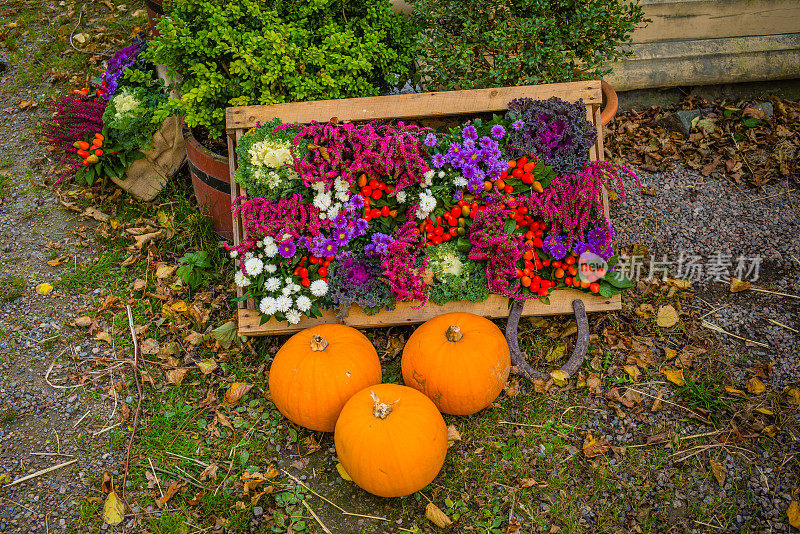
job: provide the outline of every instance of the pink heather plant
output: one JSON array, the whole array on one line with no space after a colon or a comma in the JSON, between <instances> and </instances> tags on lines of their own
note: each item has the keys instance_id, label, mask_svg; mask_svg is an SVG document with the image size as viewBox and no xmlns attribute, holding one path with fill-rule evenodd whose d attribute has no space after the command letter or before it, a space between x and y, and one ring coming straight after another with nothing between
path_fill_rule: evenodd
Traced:
<instances>
[{"instance_id":1,"label":"pink heather plant","mask_svg":"<svg viewBox=\"0 0 800 534\"><path fill-rule=\"evenodd\" d=\"M48 140L48 144L55 149L58 161L74 170L80 169L81 161L76 155L76 150L73 145L77 141L83 141L94 137L95 133L100 133L103 127L102 116L107 105L106 101L96 101L91 97L84 97L62 96L60 99L48 104L47 110L53 113L51 117L43 120L43 134Z\"/></svg>"},{"instance_id":2,"label":"pink heather plant","mask_svg":"<svg viewBox=\"0 0 800 534\"><path fill-rule=\"evenodd\" d=\"M313 122L307 126L301 127L292 144L292 153L295 169L302 178L307 186L315 182L323 181L330 185L338 177L353 183L362 172L371 178L393 177L397 181L392 196L406 187L420 183L424 180L424 174L431 169L425 158L420 138L428 129L399 122L395 124L381 124L367 123L363 124L345 123L339 124ZM320 148L311 148L302 158L297 155L303 139L315 147L323 147L328 157ZM277 128L298 128L298 125L286 124Z\"/></svg>"},{"instance_id":3,"label":"pink heather plant","mask_svg":"<svg viewBox=\"0 0 800 534\"><path fill-rule=\"evenodd\" d=\"M420 249L420 231L414 222L407 222L397 230L395 237L395 241L389 245L387 254L383 256L381 264L386 281L395 297L399 300L421 300L423 305L427 302L428 296L423 274L427 266L427 255L423 255L423 264L419 267L414 266L418 252L413 249Z\"/></svg>"},{"instance_id":4,"label":"pink heather plant","mask_svg":"<svg viewBox=\"0 0 800 534\"><path fill-rule=\"evenodd\" d=\"M319 218L319 210L311 204L303 204L302 198L299 194L295 194L290 197L268 200L261 198L249 199L243 196L235 198L232 207L235 213L241 214L245 235L238 247L229 247L229 250L235 250L242 254L254 247L256 242L269 235L279 241L284 241L283 236L289 234L291 241L302 235L319 235L324 223ZM331 221L324 221L329 225Z\"/></svg>"}]
</instances>

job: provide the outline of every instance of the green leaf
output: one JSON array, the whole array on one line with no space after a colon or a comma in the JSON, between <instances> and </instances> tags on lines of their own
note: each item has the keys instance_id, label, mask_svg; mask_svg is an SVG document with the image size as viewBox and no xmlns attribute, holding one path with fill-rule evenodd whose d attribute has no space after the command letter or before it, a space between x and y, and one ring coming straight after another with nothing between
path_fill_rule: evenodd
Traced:
<instances>
[{"instance_id":1,"label":"green leaf","mask_svg":"<svg viewBox=\"0 0 800 534\"><path fill-rule=\"evenodd\" d=\"M760 125L763 121L759 119L753 118L746 118L742 120L742 123L745 127L750 128Z\"/></svg>"},{"instance_id":2,"label":"green leaf","mask_svg":"<svg viewBox=\"0 0 800 534\"><path fill-rule=\"evenodd\" d=\"M514 233L515 229L516 229L517 223L515 220L511 219L505 221L504 226L504 233L506 234L510 234Z\"/></svg>"},{"instance_id":3,"label":"green leaf","mask_svg":"<svg viewBox=\"0 0 800 534\"><path fill-rule=\"evenodd\" d=\"M618 271L611 271L606 273L605 277L602 280L606 281L610 284L620 289L625 289L633 286L633 282L623 275Z\"/></svg>"},{"instance_id":4,"label":"green leaf","mask_svg":"<svg viewBox=\"0 0 800 534\"><path fill-rule=\"evenodd\" d=\"M238 329L236 325L233 321L229 321L212 330L212 335L220 344L223 348L228 349L234 342L238 340Z\"/></svg>"}]
</instances>

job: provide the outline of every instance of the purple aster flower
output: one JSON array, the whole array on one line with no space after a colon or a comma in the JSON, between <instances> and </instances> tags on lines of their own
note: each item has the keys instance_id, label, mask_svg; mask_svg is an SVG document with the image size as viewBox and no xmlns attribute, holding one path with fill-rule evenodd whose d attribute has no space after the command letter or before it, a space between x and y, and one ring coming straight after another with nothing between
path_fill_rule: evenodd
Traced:
<instances>
[{"instance_id":1,"label":"purple aster flower","mask_svg":"<svg viewBox=\"0 0 800 534\"><path fill-rule=\"evenodd\" d=\"M485 136L480 138L478 143L481 148L485 150L490 149L496 146L498 144L489 137Z\"/></svg>"},{"instance_id":2,"label":"purple aster flower","mask_svg":"<svg viewBox=\"0 0 800 534\"><path fill-rule=\"evenodd\" d=\"M463 148L469 151L473 150L475 147L475 140L471 139L467 139L462 143Z\"/></svg>"},{"instance_id":3,"label":"purple aster flower","mask_svg":"<svg viewBox=\"0 0 800 534\"><path fill-rule=\"evenodd\" d=\"M512 129L516 131L520 130L523 127L524 123L520 118L512 123Z\"/></svg>"},{"instance_id":4,"label":"purple aster flower","mask_svg":"<svg viewBox=\"0 0 800 534\"><path fill-rule=\"evenodd\" d=\"M354 226L355 230L354 235L359 236L363 235L368 230L369 224L367 220L363 218L357 218L354 222Z\"/></svg>"},{"instance_id":5,"label":"purple aster flower","mask_svg":"<svg viewBox=\"0 0 800 534\"><path fill-rule=\"evenodd\" d=\"M465 127L462 131L462 135L463 139L468 140L477 140L477 132L474 126L469 126Z\"/></svg>"},{"instance_id":6,"label":"purple aster flower","mask_svg":"<svg viewBox=\"0 0 800 534\"><path fill-rule=\"evenodd\" d=\"M576 241L573 245L573 251L575 255L580 256L586 252L591 252L591 247L588 243L580 241Z\"/></svg>"},{"instance_id":7,"label":"purple aster flower","mask_svg":"<svg viewBox=\"0 0 800 534\"><path fill-rule=\"evenodd\" d=\"M560 235L550 235L544 240L542 248L544 252L551 256L553 258L559 260L565 257L569 251L564 242L564 237Z\"/></svg>"},{"instance_id":8,"label":"purple aster flower","mask_svg":"<svg viewBox=\"0 0 800 534\"><path fill-rule=\"evenodd\" d=\"M462 168L462 175L468 180L475 179L478 175L478 170L476 166L472 165L467 165Z\"/></svg>"},{"instance_id":9,"label":"purple aster flower","mask_svg":"<svg viewBox=\"0 0 800 534\"><path fill-rule=\"evenodd\" d=\"M424 144L429 147L434 147L437 143L437 139L435 134L433 133L428 133L425 138L424 140Z\"/></svg>"},{"instance_id":10,"label":"purple aster flower","mask_svg":"<svg viewBox=\"0 0 800 534\"><path fill-rule=\"evenodd\" d=\"M462 148L461 144L455 143L451 143L449 146L449 153L452 155L458 154L461 152Z\"/></svg>"},{"instance_id":11,"label":"purple aster flower","mask_svg":"<svg viewBox=\"0 0 800 534\"><path fill-rule=\"evenodd\" d=\"M326 257L334 255L338 252L338 245L334 238L330 238L325 240L321 250L322 254L321 253L320 257Z\"/></svg>"},{"instance_id":12,"label":"purple aster flower","mask_svg":"<svg viewBox=\"0 0 800 534\"><path fill-rule=\"evenodd\" d=\"M504 127L502 125L496 124L498 125L493 126L490 131L491 136L495 139L500 139L504 136L506 132Z\"/></svg>"},{"instance_id":13,"label":"purple aster flower","mask_svg":"<svg viewBox=\"0 0 800 534\"><path fill-rule=\"evenodd\" d=\"M364 209L364 201L362 195L356 194L350 198L345 207L346 211L349 213L356 213Z\"/></svg>"},{"instance_id":14,"label":"purple aster flower","mask_svg":"<svg viewBox=\"0 0 800 534\"><path fill-rule=\"evenodd\" d=\"M463 199L463 192L462 190L458 190L454 193L453 197L453 201L457 202Z\"/></svg>"},{"instance_id":15,"label":"purple aster flower","mask_svg":"<svg viewBox=\"0 0 800 534\"><path fill-rule=\"evenodd\" d=\"M477 195L482 192L484 188L484 182L480 177L476 176L468 180L467 188L473 195Z\"/></svg>"},{"instance_id":16,"label":"purple aster flower","mask_svg":"<svg viewBox=\"0 0 800 534\"><path fill-rule=\"evenodd\" d=\"M279 247L279 252L282 257L287 259L291 258L295 255L296 251L296 245L291 241L287 241L280 244Z\"/></svg>"},{"instance_id":17,"label":"purple aster flower","mask_svg":"<svg viewBox=\"0 0 800 534\"><path fill-rule=\"evenodd\" d=\"M441 154L434 154L432 157L432 162L434 167L438 169L445 165L445 156Z\"/></svg>"}]
</instances>

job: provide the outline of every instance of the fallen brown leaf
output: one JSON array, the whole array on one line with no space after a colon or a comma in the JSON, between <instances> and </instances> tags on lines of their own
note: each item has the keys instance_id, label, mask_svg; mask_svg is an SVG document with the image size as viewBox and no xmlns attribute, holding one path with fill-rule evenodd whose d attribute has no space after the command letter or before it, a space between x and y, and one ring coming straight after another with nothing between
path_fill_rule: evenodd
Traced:
<instances>
[{"instance_id":1,"label":"fallen brown leaf","mask_svg":"<svg viewBox=\"0 0 800 534\"><path fill-rule=\"evenodd\" d=\"M742 281L735 278L731 278L730 285L730 292L735 293L747 290L751 288L750 282Z\"/></svg>"},{"instance_id":2,"label":"fallen brown leaf","mask_svg":"<svg viewBox=\"0 0 800 534\"><path fill-rule=\"evenodd\" d=\"M675 309L672 305L668 305L660 308L658 312L657 319L657 326L664 328L669 328L677 324L678 320L678 315Z\"/></svg>"},{"instance_id":3,"label":"fallen brown leaf","mask_svg":"<svg viewBox=\"0 0 800 534\"><path fill-rule=\"evenodd\" d=\"M78 327L89 327L95 320L87 316L77 317L74 321L73 319L72 325Z\"/></svg>"},{"instance_id":4,"label":"fallen brown leaf","mask_svg":"<svg viewBox=\"0 0 800 534\"><path fill-rule=\"evenodd\" d=\"M183 368L181 369L174 369L166 371L166 376L167 382L179 386L181 384L188 370L189 369Z\"/></svg>"},{"instance_id":5,"label":"fallen brown leaf","mask_svg":"<svg viewBox=\"0 0 800 534\"><path fill-rule=\"evenodd\" d=\"M224 404L231 405L238 403L239 401L254 385L240 382L235 382L227 389L223 402Z\"/></svg>"},{"instance_id":6,"label":"fallen brown leaf","mask_svg":"<svg viewBox=\"0 0 800 534\"><path fill-rule=\"evenodd\" d=\"M217 474L218 466L216 463L212 463L207 466L204 469L200 474L200 480L204 482L207 478L215 481L217 480Z\"/></svg>"},{"instance_id":7,"label":"fallen brown leaf","mask_svg":"<svg viewBox=\"0 0 800 534\"><path fill-rule=\"evenodd\" d=\"M426 518L439 527L444 528L454 523L443 511L431 502L429 502L426 507L426 513L425 511Z\"/></svg>"},{"instance_id":8,"label":"fallen brown leaf","mask_svg":"<svg viewBox=\"0 0 800 534\"><path fill-rule=\"evenodd\" d=\"M717 480L720 487L723 487L727 476L727 472L720 462L712 459L710 462L712 472Z\"/></svg>"},{"instance_id":9,"label":"fallen brown leaf","mask_svg":"<svg viewBox=\"0 0 800 534\"><path fill-rule=\"evenodd\" d=\"M766 385L762 382L756 377L752 377L746 384L748 392L758 395L762 393L766 390Z\"/></svg>"},{"instance_id":10,"label":"fallen brown leaf","mask_svg":"<svg viewBox=\"0 0 800 534\"><path fill-rule=\"evenodd\" d=\"M156 501L156 504L160 510L175 494L176 494L182 490L186 487L186 482L180 481L172 482L165 492L163 496Z\"/></svg>"},{"instance_id":11,"label":"fallen brown leaf","mask_svg":"<svg viewBox=\"0 0 800 534\"><path fill-rule=\"evenodd\" d=\"M800 529L800 502L793 500L789 505L786 512L790 525L796 529Z\"/></svg>"}]
</instances>

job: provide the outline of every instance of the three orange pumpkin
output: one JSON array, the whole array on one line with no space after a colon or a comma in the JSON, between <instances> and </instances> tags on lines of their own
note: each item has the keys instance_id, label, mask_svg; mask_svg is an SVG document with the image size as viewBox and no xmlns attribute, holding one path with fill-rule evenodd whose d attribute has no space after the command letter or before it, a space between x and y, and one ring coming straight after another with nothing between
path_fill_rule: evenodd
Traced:
<instances>
[{"instance_id":1,"label":"three orange pumpkin","mask_svg":"<svg viewBox=\"0 0 800 534\"><path fill-rule=\"evenodd\" d=\"M381 366L376 350L368 339L356 329L341 324L323 324L303 330L293 336L283 345L274 358L269 377L269 388L273 401L280 412L292 422L312 430L328 432L333 432L340 413L346 402L357 392L368 386L379 384L382 378Z\"/></svg>"},{"instance_id":2,"label":"three orange pumpkin","mask_svg":"<svg viewBox=\"0 0 800 534\"><path fill-rule=\"evenodd\" d=\"M499 396L510 373L510 351L505 337L500 329L488 319L471 313L455 312L438 316L421 325L410 337L403 351L401 366L404 383L422 392L434 402L441 412L453 415L470 415L490 405Z\"/></svg>"},{"instance_id":3,"label":"three orange pumpkin","mask_svg":"<svg viewBox=\"0 0 800 534\"><path fill-rule=\"evenodd\" d=\"M355 483L368 492L383 497L397 497L411 494L427 486L437 475L443 466L447 449L447 429L442 416L430 399L412 388L395 384L380 384L365 389L355 394L345 405L336 424L334 439L337 454L342 465Z\"/></svg>"}]
</instances>

